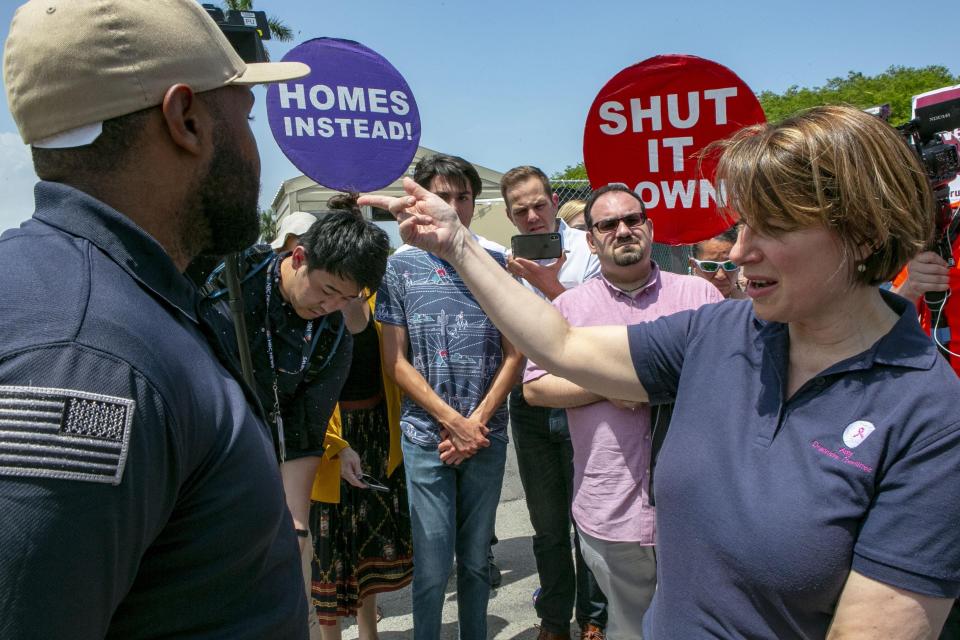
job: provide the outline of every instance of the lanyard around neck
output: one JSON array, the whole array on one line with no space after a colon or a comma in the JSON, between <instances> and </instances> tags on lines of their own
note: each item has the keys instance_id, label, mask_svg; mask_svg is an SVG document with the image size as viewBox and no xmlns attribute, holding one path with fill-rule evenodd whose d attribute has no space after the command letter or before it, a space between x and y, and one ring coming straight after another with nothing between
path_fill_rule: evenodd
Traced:
<instances>
[{"instance_id":1,"label":"lanyard around neck","mask_svg":"<svg viewBox=\"0 0 960 640\"><path fill-rule=\"evenodd\" d=\"M264 327L269 363L271 371L274 406L271 417L277 429L280 451L280 457L281 465L286 459L285 435L279 400L278 377L273 348L272 333L270 326L270 305L272 290L272 281L279 269L281 260L277 257L267 271L265 290L265 304ZM306 368L315 345L315 337L313 333L313 321L309 320L304 332L304 341L310 345L306 353L302 358L298 374Z\"/></svg>"},{"instance_id":2,"label":"lanyard around neck","mask_svg":"<svg viewBox=\"0 0 960 640\"><path fill-rule=\"evenodd\" d=\"M271 369L274 406L271 417L276 426L279 433L281 462L286 459L285 439L279 399L279 381L273 347L272 332L270 325L270 304L272 292L272 281L279 271L281 260L279 255L268 268L265 287L265 307L264 328L269 364ZM308 321L304 332L303 341L309 345L306 352L302 357L298 371L290 373L298 375L306 369L315 351L320 334L328 324L329 315L323 317L319 327L314 333L314 320ZM337 351L345 330L345 323L341 323L329 352L318 370L323 370L329 365Z\"/></svg>"},{"instance_id":3,"label":"lanyard around neck","mask_svg":"<svg viewBox=\"0 0 960 640\"><path fill-rule=\"evenodd\" d=\"M277 386L277 370L273 348L272 333L270 325L270 304L272 293L272 282L280 268L281 262L279 256L267 273L265 288L265 305L264 328L269 362L274 380L274 387L275 393ZM313 330L315 321L309 319L304 330L303 341L309 346L302 356L298 371L290 373L301 374L305 369L313 352L315 335Z\"/></svg>"}]
</instances>

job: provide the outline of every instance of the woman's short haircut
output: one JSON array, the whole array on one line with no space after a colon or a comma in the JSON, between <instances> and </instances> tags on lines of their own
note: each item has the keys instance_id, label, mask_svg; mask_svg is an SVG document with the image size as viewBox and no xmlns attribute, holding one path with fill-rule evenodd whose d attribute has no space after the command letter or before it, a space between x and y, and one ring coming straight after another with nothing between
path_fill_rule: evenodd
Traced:
<instances>
[{"instance_id":1,"label":"woman's short haircut","mask_svg":"<svg viewBox=\"0 0 960 640\"><path fill-rule=\"evenodd\" d=\"M442 154L435 155L422 158L415 166L413 180L423 188L429 190L433 177L444 177L451 185L461 189L469 188L475 201L482 191L482 181L475 167L461 157Z\"/></svg>"},{"instance_id":2,"label":"woman's short haircut","mask_svg":"<svg viewBox=\"0 0 960 640\"><path fill-rule=\"evenodd\" d=\"M342 278L352 280L362 289L376 291L384 275L390 248L388 235L373 222L362 219L349 209L318 214L318 220L299 239L299 245L305 249L308 270L320 269Z\"/></svg>"},{"instance_id":3,"label":"woman's short haircut","mask_svg":"<svg viewBox=\"0 0 960 640\"><path fill-rule=\"evenodd\" d=\"M560 218L569 224L572 219L584 212L586 203L584 200L574 199L563 204L558 211L558 217Z\"/></svg>"},{"instance_id":4,"label":"woman's short haircut","mask_svg":"<svg viewBox=\"0 0 960 640\"><path fill-rule=\"evenodd\" d=\"M874 285L890 280L932 238L934 211L933 194L918 158L890 125L853 107L836 105L812 108L779 122L747 127L730 138L708 147L708 152L721 151L716 178L724 182L727 195L726 207L756 232L773 235L820 224L837 232L850 264L852 281ZM863 263L863 272L853 267Z\"/></svg>"}]
</instances>

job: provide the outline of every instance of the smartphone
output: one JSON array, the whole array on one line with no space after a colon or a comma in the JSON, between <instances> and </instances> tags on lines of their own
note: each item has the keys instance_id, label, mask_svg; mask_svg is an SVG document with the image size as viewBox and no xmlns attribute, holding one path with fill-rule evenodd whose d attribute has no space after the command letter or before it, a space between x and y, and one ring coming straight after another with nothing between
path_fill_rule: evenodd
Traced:
<instances>
[{"instance_id":1,"label":"smartphone","mask_svg":"<svg viewBox=\"0 0 960 640\"><path fill-rule=\"evenodd\" d=\"M512 256L534 260L559 258L562 254L563 250L561 238L561 233L544 233L515 235L511 239Z\"/></svg>"},{"instance_id":2,"label":"smartphone","mask_svg":"<svg viewBox=\"0 0 960 640\"><path fill-rule=\"evenodd\" d=\"M385 493L389 492L389 488L384 485L378 480L364 473L362 473L359 478L360 481L366 484L368 489L379 492L383 492Z\"/></svg>"}]
</instances>

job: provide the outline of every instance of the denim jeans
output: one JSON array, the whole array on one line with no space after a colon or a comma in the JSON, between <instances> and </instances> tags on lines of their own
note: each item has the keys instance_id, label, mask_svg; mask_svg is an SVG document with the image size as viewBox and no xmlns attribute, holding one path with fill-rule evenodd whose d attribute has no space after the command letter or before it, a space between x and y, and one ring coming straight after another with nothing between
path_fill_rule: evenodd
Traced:
<instances>
[{"instance_id":1,"label":"denim jeans","mask_svg":"<svg viewBox=\"0 0 960 640\"><path fill-rule=\"evenodd\" d=\"M606 626L606 599L582 558L575 529L573 530L575 551L572 558L570 546L572 523L570 514L573 486L573 452L564 412L528 405L523 398L522 386L517 385L511 393L509 402L510 418L520 476L532 525L534 529L533 546L541 587L535 607L544 629L553 633L568 633L572 613L580 626L590 622L602 628Z\"/></svg>"},{"instance_id":2,"label":"denim jeans","mask_svg":"<svg viewBox=\"0 0 960 640\"><path fill-rule=\"evenodd\" d=\"M445 589L455 555L457 560L457 596L460 640L487 640L486 612L490 592L488 555L502 485L507 445L502 439L490 438L490 445L457 466L449 466L441 462L435 446L423 447L402 436L402 444L412 526L414 554L414 571L412 593L415 640L437 640L440 636Z\"/></svg>"}]
</instances>

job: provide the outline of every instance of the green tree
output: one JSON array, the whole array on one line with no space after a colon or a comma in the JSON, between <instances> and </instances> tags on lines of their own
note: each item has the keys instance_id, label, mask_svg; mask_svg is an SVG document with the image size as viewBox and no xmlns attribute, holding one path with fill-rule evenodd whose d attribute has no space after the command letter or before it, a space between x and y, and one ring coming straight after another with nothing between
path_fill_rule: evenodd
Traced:
<instances>
[{"instance_id":1,"label":"green tree","mask_svg":"<svg viewBox=\"0 0 960 640\"><path fill-rule=\"evenodd\" d=\"M945 66L933 65L921 68L894 66L875 76L868 76L860 72L850 71L846 77L829 78L824 85L810 88L793 85L780 94L770 91L760 91L758 98L769 121L774 122L781 120L803 109L819 105L845 103L861 108L889 104L891 108L890 123L896 126L910 120L912 96L948 85L960 84L960 76L953 76Z\"/></svg>"},{"instance_id":2,"label":"green tree","mask_svg":"<svg viewBox=\"0 0 960 640\"><path fill-rule=\"evenodd\" d=\"M912 96L946 86L960 84L960 76L953 76L945 66L935 65L918 68L894 65L876 76L868 76L859 72L849 71L846 77L829 78L824 85L809 88L793 85L780 94L770 91L761 91L757 95L769 122L777 122L801 110L819 105L845 103L861 108L889 104L891 108L890 124L901 125L910 119ZM582 161L552 175L552 179L587 179L585 168Z\"/></svg>"},{"instance_id":3,"label":"green tree","mask_svg":"<svg viewBox=\"0 0 960 640\"><path fill-rule=\"evenodd\" d=\"M574 165L569 165L562 171L554 173L551 177L552 180L587 180L587 175L584 164L582 161Z\"/></svg>"},{"instance_id":4,"label":"green tree","mask_svg":"<svg viewBox=\"0 0 960 640\"><path fill-rule=\"evenodd\" d=\"M267 18L270 30L271 38L283 42L292 41L294 36L292 29L285 23L275 16L268 15ZM253 0L224 0L224 8L228 10L250 11L253 10Z\"/></svg>"},{"instance_id":5,"label":"green tree","mask_svg":"<svg viewBox=\"0 0 960 640\"><path fill-rule=\"evenodd\" d=\"M271 207L264 210L259 210L258 216L259 222L259 237L262 242L271 242L276 236L278 232L278 222L275 211Z\"/></svg>"}]
</instances>

